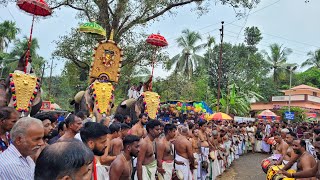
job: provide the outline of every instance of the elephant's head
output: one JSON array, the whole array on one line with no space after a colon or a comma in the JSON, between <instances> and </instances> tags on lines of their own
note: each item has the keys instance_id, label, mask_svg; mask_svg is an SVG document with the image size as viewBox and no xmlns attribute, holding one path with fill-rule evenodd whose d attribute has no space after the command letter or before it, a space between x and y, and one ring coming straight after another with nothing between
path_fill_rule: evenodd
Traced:
<instances>
[{"instance_id":1,"label":"elephant's head","mask_svg":"<svg viewBox=\"0 0 320 180\"><path fill-rule=\"evenodd\" d=\"M85 97L88 108L91 116L93 115L95 116L97 121L100 121L102 117L104 117L108 115L110 115L113 102L113 93L114 89L112 84L108 82L101 82L95 81L97 82L92 83L85 93Z\"/></svg>"},{"instance_id":2,"label":"elephant's head","mask_svg":"<svg viewBox=\"0 0 320 180\"><path fill-rule=\"evenodd\" d=\"M159 108L160 101L160 97L156 92L146 91L141 95L143 98L144 109L144 113L148 114L148 117L152 119L156 119Z\"/></svg>"},{"instance_id":3,"label":"elephant's head","mask_svg":"<svg viewBox=\"0 0 320 180\"><path fill-rule=\"evenodd\" d=\"M34 113L38 112L41 106L40 80L35 76L29 74L19 73L11 73L9 77L10 77L10 83L7 88L8 88L8 94L7 94L10 100L9 101L8 106L13 107L18 110L21 114L20 115L21 117L30 115L30 112Z\"/></svg>"}]
</instances>

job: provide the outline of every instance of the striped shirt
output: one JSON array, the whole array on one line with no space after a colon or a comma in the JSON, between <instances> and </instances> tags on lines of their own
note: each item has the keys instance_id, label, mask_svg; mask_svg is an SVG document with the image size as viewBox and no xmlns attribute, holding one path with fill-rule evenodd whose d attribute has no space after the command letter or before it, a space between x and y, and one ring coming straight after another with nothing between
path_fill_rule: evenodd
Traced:
<instances>
[{"instance_id":1,"label":"striped shirt","mask_svg":"<svg viewBox=\"0 0 320 180\"><path fill-rule=\"evenodd\" d=\"M33 160L28 156L27 158L23 157L13 144L11 144L8 148L7 150L0 154L0 180L33 180L34 178L35 164Z\"/></svg>"}]
</instances>

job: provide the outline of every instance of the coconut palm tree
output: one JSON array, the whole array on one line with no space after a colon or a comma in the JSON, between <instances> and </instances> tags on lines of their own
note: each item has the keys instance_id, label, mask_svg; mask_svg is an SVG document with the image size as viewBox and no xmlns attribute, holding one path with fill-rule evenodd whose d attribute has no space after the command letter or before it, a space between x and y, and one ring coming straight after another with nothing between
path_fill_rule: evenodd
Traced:
<instances>
[{"instance_id":1,"label":"coconut palm tree","mask_svg":"<svg viewBox=\"0 0 320 180\"><path fill-rule=\"evenodd\" d=\"M178 47L182 48L182 51L169 60L167 67L168 69L172 69L174 65L175 66L175 70L173 71L180 72L181 72L189 78L191 77L195 69L202 63L203 57L197 54L206 46L203 44L199 44L201 40L201 35L197 32L191 31L188 29L186 29L182 31L182 36L175 40L178 44Z\"/></svg>"},{"instance_id":2,"label":"coconut palm tree","mask_svg":"<svg viewBox=\"0 0 320 180\"><path fill-rule=\"evenodd\" d=\"M16 39L16 35L20 32L20 29L16 27L16 26L15 22L9 21L4 21L4 22L0 24L0 52L4 52L4 50L8 48L9 43Z\"/></svg>"},{"instance_id":3,"label":"coconut palm tree","mask_svg":"<svg viewBox=\"0 0 320 180\"><path fill-rule=\"evenodd\" d=\"M22 40L19 39L14 41L14 46L12 50L9 54L9 59L16 59L16 61L9 61L5 64L6 70L5 76L6 75L11 72L13 72L16 68L18 64L18 61L20 58L26 51L28 47L28 37L25 36ZM39 49L39 44L37 39L35 38L32 39L32 45L31 43L30 49L32 64L33 68L37 74L38 75L40 75L41 69L42 66L45 62L44 58L38 55L36 51Z\"/></svg>"},{"instance_id":4,"label":"coconut palm tree","mask_svg":"<svg viewBox=\"0 0 320 180\"><path fill-rule=\"evenodd\" d=\"M276 85L277 85L280 79L280 78L285 72L286 67L290 64L287 63L288 55L289 55L293 52L292 51L290 48L282 47L282 45L276 44L271 44L270 47L270 54L269 54L266 52L264 52L266 61L270 66L270 67L273 71L273 80Z\"/></svg>"},{"instance_id":5,"label":"coconut palm tree","mask_svg":"<svg viewBox=\"0 0 320 180\"><path fill-rule=\"evenodd\" d=\"M320 68L320 49L317 50L313 52L311 50L307 55L310 57L300 65L302 66L300 67L312 66L318 68Z\"/></svg>"}]
</instances>

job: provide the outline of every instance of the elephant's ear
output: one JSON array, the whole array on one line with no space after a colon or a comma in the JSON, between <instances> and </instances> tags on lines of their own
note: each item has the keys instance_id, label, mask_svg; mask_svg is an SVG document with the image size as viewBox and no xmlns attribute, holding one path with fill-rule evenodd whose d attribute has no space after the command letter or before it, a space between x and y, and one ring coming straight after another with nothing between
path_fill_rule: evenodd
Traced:
<instances>
[{"instance_id":1,"label":"elephant's ear","mask_svg":"<svg viewBox=\"0 0 320 180\"><path fill-rule=\"evenodd\" d=\"M141 95L136 102L135 105L139 110L141 112L138 114L143 113L144 113L145 109L145 106L143 102L143 98Z\"/></svg>"},{"instance_id":2,"label":"elephant's ear","mask_svg":"<svg viewBox=\"0 0 320 180\"><path fill-rule=\"evenodd\" d=\"M140 117L139 116L142 112L141 107L138 107L140 106L136 103L134 108L135 110L136 115L135 113L136 117Z\"/></svg>"}]
</instances>

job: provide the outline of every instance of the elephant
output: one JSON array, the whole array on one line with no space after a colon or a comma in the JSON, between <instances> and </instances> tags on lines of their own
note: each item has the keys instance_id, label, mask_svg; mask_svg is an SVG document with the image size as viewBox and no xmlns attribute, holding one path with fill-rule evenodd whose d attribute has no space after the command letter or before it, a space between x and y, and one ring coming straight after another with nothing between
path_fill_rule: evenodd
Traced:
<instances>
[{"instance_id":1,"label":"elephant","mask_svg":"<svg viewBox=\"0 0 320 180\"><path fill-rule=\"evenodd\" d=\"M126 115L131 117L132 121L135 122L138 120L138 117L140 114L145 112L145 106L143 101L143 97L141 95L139 98L135 100L136 99L130 99L122 101L117 107L116 110L115 114L121 114L122 116L126 116Z\"/></svg>"},{"instance_id":2,"label":"elephant","mask_svg":"<svg viewBox=\"0 0 320 180\"><path fill-rule=\"evenodd\" d=\"M99 78L101 79L92 80L91 82L93 82L85 91L81 91L76 94L74 98L74 100L72 100L70 104L75 106L75 113L79 112L80 111L84 111L92 115L90 116L95 117L98 122L100 121L103 116L103 114L99 113L95 103L94 100L94 95L92 90L93 89L89 87L96 82L103 82L107 79L103 79ZM143 96L141 96L137 99L132 99L124 100L116 109L115 115L116 114L120 114L124 116L129 115L132 119L134 121L136 120L140 113L144 113L145 111L145 104ZM151 84L152 76L142 85L143 90L149 90L150 84ZM113 98L110 104L110 109L114 107Z\"/></svg>"},{"instance_id":3,"label":"elephant","mask_svg":"<svg viewBox=\"0 0 320 180\"><path fill-rule=\"evenodd\" d=\"M103 82L97 80L97 81L93 82L85 91L81 91L76 94L74 98L71 102L70 104L75 106L75 113L77 113L81 111L85 112L90 115L91 118L98 122L105 116L110 114L110 110L113 106L113 90L111 90L112 84L109 82ZM99 85L103 86L100 88L97 86ZM100 91L101 93L98 92Z\"/></svg>"},{"instance_id":4,"label":"elephant","mask_svg":"<svg viewBox=\"0 0 320 180\"><path fill-rule=\"evenodd\" d=\"M1 94L0 103L0 107L8 106L10 107L14 107L15 101L14 97L12 95L12 89L11 87L12 85L10 81L10 76L8 76L4 82L0 84L0 96ZM41 108L42 104L41 93L40 83L39 81L37 82L39 87L37 89L34 93L36 93L33 100L31 105L28 111L23 112L19 112L21 117L30 115L31 116L35 115ZM32 68L30 64L31 63L31 59L29 56L30 60L29 66L25 67L25 58L26 52L20 59L18 63L18 65L14 72L14 73L19 74L25 74L24 69L26 68L29 72L27 73L33 74L33 72ZM27 103L29 103L30 99L26 99Z\"/></svg>"}]
</instances>

